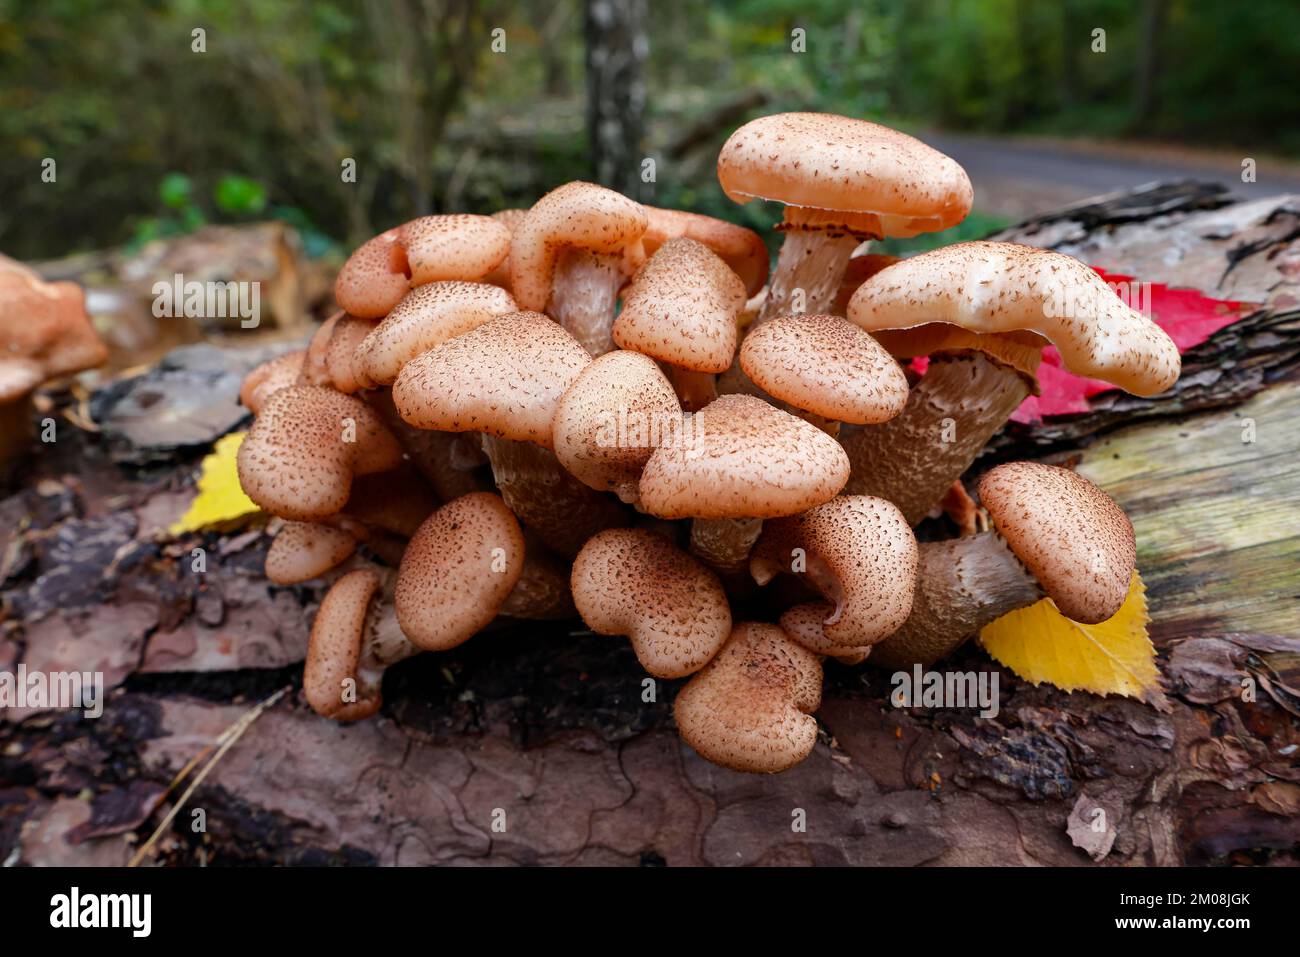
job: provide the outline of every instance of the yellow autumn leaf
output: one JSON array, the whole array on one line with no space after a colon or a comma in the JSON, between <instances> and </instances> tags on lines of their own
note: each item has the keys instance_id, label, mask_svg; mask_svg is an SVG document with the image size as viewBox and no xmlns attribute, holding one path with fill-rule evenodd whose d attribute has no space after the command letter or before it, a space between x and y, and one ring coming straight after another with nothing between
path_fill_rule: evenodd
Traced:
<instances>
[{"instance_id":1,"label":"yellow autumn leaf","mask_svg":"<svg viewBox=\"0 0 1300 957\"><path fill-rule=\"evenodd\" d=\"M979 641L993 657L1021 677L1035 684L1046 682L1067 691L1083 690L1099 694L1116 694L1140 698L1156 705L1163 701L1153 647L1147 632L1148 617L1144 583L1135 569L1126 599L1118 613L1106 621L1095 625L1080 624L1064 617L1049 598L1005 615L983 628Z\"/></svg>"},{"instance_id":2,"label":"yellow autumn leaf","mask_svg":"<svg viewBox=\"0 0 1300 957\"><path fill-rule=\"evenodd\" d=\"M258 506L247 497L239 483L236 465L237 452L245 436L246 432L233 432L222 437L215 443L213 452L203 459L197 484L198 492L184 516L170 527L169 533L177 535L228 522L258 512Z\"/></svg>"}]
</instances>

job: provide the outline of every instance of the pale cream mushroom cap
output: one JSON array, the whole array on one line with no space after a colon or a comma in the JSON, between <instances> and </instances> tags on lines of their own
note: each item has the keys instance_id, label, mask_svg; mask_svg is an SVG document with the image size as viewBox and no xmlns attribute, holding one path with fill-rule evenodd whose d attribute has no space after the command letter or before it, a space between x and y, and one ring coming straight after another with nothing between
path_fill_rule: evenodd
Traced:
<instances>
[{"instance_id":1,"label":"pale cream mushroom cap","mask_svg":"<svg viewBox=\"0 0 1300 957\"><path fill-rule=\"evenodd\" d=\"M864 282L849 301L848 318L864 330L905 329L931 322L949 323L980 334L1028 331L1044 337L1057 347L1068 370L1077 374L1103 380L1135 395L1148 396L1162 392L1176 383L1182 367L1178 348L1164 331L1150 319L1126 305L1095 271L1080 261L1056 252L1012 243L970 242L939 248L892 265Z\"/></svg>"},{"instance_id":2,"label":"pale cream mushroom cap","mask_svg":"<svg viewBox=\"0 0 1300 957\"><path fill-rule=\"evenodd\" d=\"M770 269L769 253L761 237L754 231L730 222L705 215L686 211L644 206L649 225L642 239L646 256L651 256L665 243L675 238L686 237L702 243L714 252L737 274L744 284L747 298L757 294L765 285Z\"/></svg>"},{"instance_id":3,"label":"pale cream mushroom cap","mask_svg":"<svg viewBox=\"0 0 1300 957\"><path fill-rule=\"evenodd\" d=\"M598 634L627 635L642 666L655 677L674 678L697 672L719 651L731 631L731 616L727 598L717 574L660 535L645 529L612 529L598 533L585 544L574 561L571 579L572 596L582 619Z\"/></svg>"}]
</instances>

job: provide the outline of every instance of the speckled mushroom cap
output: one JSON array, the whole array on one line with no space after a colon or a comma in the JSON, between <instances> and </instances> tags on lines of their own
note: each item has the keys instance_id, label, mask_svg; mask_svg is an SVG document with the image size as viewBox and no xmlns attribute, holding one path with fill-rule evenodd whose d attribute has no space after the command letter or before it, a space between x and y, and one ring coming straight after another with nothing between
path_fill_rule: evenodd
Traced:
<instances>
[{"instance_id":1,"label":"speckled mushroom cap","mask_svg":"<svg viewBox=\"0 0 1300 957\"><path fill-rule=\"evenodd\" d=\"M695 240L705 245L723 260L740 278L745 286L747 298L758 293L766 283L770 267L768 250L761 237L753 230L716 218L692 212L644 206L648 219L648 227L642 239L646 256L651 256L665 243L672 239L683 237Z\"/></svg>"},{"instance_id":2,"label":"speckled mushroom cap","mask_svg":"<svg viewBox=\"0 0 1300 957\"><path fill-rule=\"evenodd\" d=\"M717 175L726 195L741 204L757 198L828 214L822 219L826 226L860 222L860 213L879 217L877 235L904 236L948 228L964 219L972 206L973 190L965 171L952 159L908 135L867 121L821 113L781 113L755 119L736 130L720 150Z\"/></svg>"},{"instance_id":3,"label":"speckled mushroom cap","mask_svg":"<svg viewBox=\"0 0 1300 957\"><path fill-rule=\"evenodd\" d=\"M463 643L491 621L522 575L525 549L524 537L517 521L498 494L479 492L460 497L438 509L422 524L408 545L399 568L394 599L398 623L409 641L425 650L445 650Z\"/></svg>"},{"instance_id":4,"label":"speckled mushroom cap","mask_svg":"<svg viewBox=\"0 0 1300 957\"><path fill-rule=\"evenodd\" d=\"M780 615L779 624L788 637L803 647L817 654L834 658L844 664L859 664L869 656L872 646L844 646L833 641L825 634L823 622L834 613L834 606L823 602L807 602L790 607Z\"/></svg>"},{"instance_id":5,"label":"speckled mushroom cap","mask_svg":"<svg viewBox=\"0 0 1300 957\"><path fill-rule=\"evenodd\" d=\"M612 529L598 533L585 544L574 561L570 586L579 614L594 632L610 635L627 635L642 666L655 677L674 678L697 672L719 651L731 631L731 616L727 598L717 574L660 535L645 529Z\"/></svg>"},{"instance_id":6,"label":"speckled mushroom cap","mask_svg":"<svg viewBox=\"0 0 1300 957\"><path fill-rule=\"evenodd\" d=\"M552 423L560 398L592 360L584 348L557 323L537 312L515 312L494 318L476 328L418 356L404 366L393 385L393 400L403 420L420 428L454 432L479 431L504 438L532 442L550 448L552 440Z\"/></svg>"},{"instance_id":7,"label":"speckled mushroom cap","mask_svg":"<svg viewBox=\"0 0 1300 957\"><path fill-rule=\"evenodd\" d=\"M817 723L810 715L820 706L822 679L820 657L790 640L780 628L771 624L739 623L717 656L680 691L674 705L675 720L683 740L709 761L738 771L773 773L785 770L806 759L817 741Z\"/></svg>"},{"instance_id":8,"label":"speckled mushroom cap","mask_svg":"<svg viewBox=\"0 0 1300 957\"><path fill-rule=\"evenodd\" d=\"M296 350L266 361L253 368L242 381L239 396L239 402L256 414L260 411L267 398L278 390L295 384L300 377L306 355L306 350Z\"/></svg>"},{"instance_id":9,"label":"speckled mushroom cap","mask_svg":"<svg viewBox=\"0 0 1300 957\"><path fill-rule=\"evenodd\" d=\"M12 402L28 394L49 379L71 374L102 364L108 357L107 348L91 324L85 309L85 295L81 287L71 282L44 282L32 271L17 263L0 271L0 403Z\"/></svg>"},{"instance_id":10,"label":"speckled mushroom cap","mask_svg":"<svg viewBox=\"0 0 1300 957\"><path fill-rule=\"evenodd\" d=\"M914 534L898 507L881 498L847 494L799 515L767 523L750 559L751 574L760 585L767 584L779 572L804 573L835 609L822 625L828 639L844 646L866 646L882 640L902 626L911 610L918 560L918 548Z\"/></svg>"},{"instance_id":11,"label":"speckled mushroom cap","mask_svg":"<svg viewBox=\"0 0 1300 957\"><path fill-rule=\"evenodd\" d=\"M334 323L324 354L324 363L331 386L345 394L351 394L374 385L367 375L357 356L358 347L375 328L375 322L345 314Z\"/></svg>"},{"instance_id":12,"label":"speckled mushroom cap","mask_svg":"<svg viewBox=\"0 0 1300 957\"><path fill-rule=\"evenodd\" d=\"M505 225L486 216L455 214L422 217L380 234L358 247L344 264L335 282L335 297L340 307L357 317L377 319L387 314L412 287L439 280L480 281L505 259L510 249L510 231Z\"/></svg>"},{"instance_id":13,"label":"speckled mushroom cap","mask_svg":"<svg viewBox=\"0 0 1300 957\"><path fill-rule=\"evenodd\" d=\"M994 467L981 479L978 496L1004 539L1065 617L1088 625L1104 621L1116 614L1127 596L1136 560L1135 539L1132 525L1122 509L1100 488L1072 471L1039 463L1013 462Z\"/></svg>"},{"instance_id":14,"label":"speckled mushroom cap","mask_svg":"<svg viewBox=\"0 0 1300 957\"><path fill-rule=\"evenodd\" d=\"M348 314L340 311L330 316L317 326L307 345L297 384L332 387L332 382L327 363L330 342L335 328Z\"/></svg>"},{"instance_id":15,"label":"speckled mushroom cap","mask_svg":"<svg viewBox=\"0 0 1300 957\"><path fill-rule=\"evenodd\" d=\"M284 388L270 396L239 449L237 460L239 480L246 494L264 510L289 520L312 521L340 513L349 499L353 476L394 469L402 460L402 448L374 411L359 400L322 387L298 385Z\"/></svg>"},{"instance_id":16,"label":"speckled mushroom cap","mask_svg":"<svg viewBox=\"0 0 1300 957\"><path fill-rule=\"evenodd\" d=\"M342 529L327 525L295 522L287 522L277 534L266 554L264 570L267 579L274 583L284 585L294 584L315 578L341 563L355 551L357 542L353 536Z\"/></svg>"},{"instance_id":17,"label":"speckled mushroom cap","mask_svg":"<svg viewBox=\"0 0 1300 957\"><path fill-rule=\"evenodd\" d=\"M741 368L757 385L771 395L795 407L833 420L858 424L872 424L886 421L902 411L908 396L908 383L899 363L868 334L840 317L829 315L783 315L752 329L742 345L739 358Z\"/></svg>"},{"instance_id":18,"label":"speckled mushroom cap","mask_svg":"<svg viewBox=\"0 0 1300 957\"><path fill-rule=\"evenodd\" d=\"M821 430L750 395L724 395L684 421L681 438L657 448L648 461L639 486L643 510L660 518L767 518L795 514L830 500L847 482L850 464L841 445Z\"/></svg>"},{"instance_id":19,"label":"speckled mushroom cap","mask_svg":"<svg viewBox=\"0 0 1300 957\"><path fill-rule=\"evenodd\" d=\"M448 340L472 330L493 317L516 311L516 302L507 290L489 284L454 281L437 281L412 289L365 338L357 349L357 357L367 377L377 385L390 385L408 361Z\"/></svg>"},{"instance_id":20,"label":"speckled mushroom cap","mask_svg":"<svg viewBox=\"0 0 1300 957\"><path fill-rule=\"evenodd\" d=\"M1012 243L970 242L939 248L893 265L864 282L850 300L847 318L865 330L904 329L932 322L947 322L977 333L1007 333L1025 329L1043 336L1056 346L1067 368L1076 374L1101 379L1136 395L1151 396L1170 388L1181 373L1181 359L1176 345L1154 321L1127 306L1094 270L1076 259L1051 251Z\"/></svg>"},{"instance_id":21,"label":"speckled mushroom cap","mask_svg":"<svg viewBox=\"0 0 1300 957\"><path fill-rule=\"evenodd\" d=\"M514 229L510 248L511 290L522 308L537 311L544 309L550 297L553 274L558 257L564 249L573 247L599 254L623 253L630 245L640 254L640 240L647 227L646 211L639 204L616 192L590 183L578 181L565 184L543 196Z\"/></svg>"},{"instance_id":22,"label":"speckled mushroom cap","mask_svg":"<svg viewBox=\"0 0 1300 957\"><path fill-rule=\"evenodd\" d=\"M623 307L612 327L613 340L622 348L636 351L674 366L700 372L721 373L731 365L736 347L738 317L746 302L744 284L725 262L700 242L685 237L667 241L640 269L625 294Z\"/></svg>"},{"instance_id":23,"label":"speckled mushroom cap","mask_svg":"<svg viewBox=\"0 0 1300 957\"><path fill-rule=\"evenodd\" d=\"M510 230L507 225L489 216L466 214L446 214L420 217L402 226L402 241L405 246L410 275L410 285L416 287L435 281L479 281L491 273L508 255L511 242Z\"/></svg>"},{"instance_id":24,"label":"speckled mushroom cap","mask_svg":"<svg viewBox=\"0 0 1300 957\"><path fill-rule=\"evenodd\" d=\"M635 352L617 350L598 357L587 366L560 399L553 422L553 446L560 463L581 482L600 491L612 491L625 501L636 501L639 478L647 460L665 435L679 435L682 410L674 390L654 360Z\"/></svg>"},{"instance_id":25,"label":"speckled mushroom cap","mask_svg":"<svg viewBox=\"0 0 1300 957\"><path fill-rule=\"evenodd\" d=\"M382 582L378 574L368 569L358 569L339 578L325 595L312 626L304 668L303 687L308 702L317 713L342 721L360 720L374 714L381 705L379 688L360 678L358 670L374 603L379 596Z\"/></svg>"}]
</instances>

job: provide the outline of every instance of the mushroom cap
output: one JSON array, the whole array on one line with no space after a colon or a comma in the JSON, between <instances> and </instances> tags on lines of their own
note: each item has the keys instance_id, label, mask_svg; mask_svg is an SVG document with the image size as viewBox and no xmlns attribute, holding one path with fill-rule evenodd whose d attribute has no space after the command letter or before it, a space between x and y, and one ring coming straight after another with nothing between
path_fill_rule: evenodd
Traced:
<instances>
[{"instance_id":1,"label":"mushroom cap","mask_svg":"<svg viewBox=\"0 0 1300 957\"><path fill-rule=\"evenodd\" d=\"M357 357L366 376L376 385L391 385L403 366L421 353L472 330L493 317L516 311L517 307L509 292L497 286L463 281L434 281L411 290L365 338L357 350Z\"/></svg>"},{"instance_id":2,"label":"mushroom cap","mask_svg":"<svg viewBox=\"0 0 1300 957\"><path fill-rule=\"evenodd\" d=\"M108 350L91 324L85 309L85 294L81 287L71 282L44 283L36 273L17 263L0 271L0 403L7 403L23 397L48 380L98 366L107 359Z\"/></svg>"},{"instance_id":3,"label":"mushroom cap","mask_svg":"<svg viewBox=\"0 0 1300 957\"><path fill-rule=\"evenodd\" d=\"M640 269L624 296L623 309L614 321L611 334L618 345L675 366L699 372L721 373L731 365L736 349L738 317L746 302L744 284L725 262L703 244L687 237L666 241Z\"/></svg>"},{"instance_id":4,"label":"mushroom cap","mask_svg":"<svg viewBox=\"0 0 1300 957\"><path fill-rule=\"evenodd\" d=\"M541 197L514 229L510 247L511 289L521 308L541 312L549 301L556 260L563 249L572 247L600 254L615 254L639 242L647 227L646 213L639 204L616 192L590 183L578 181L565 184Z\"/></svg>"},{"instance_id":5,"label":"mushroom cap","mask_svg":"<svg viewBox=\"0 0 1300 957\"><path fill-rule=\"evenodd\" d=\"M265 574L267 579L275 584L290 585L316 578L342 562L356 550L357 540L345 530L331 526L311 523L289 522L282 527L273 540L265 558Z\"/></svg>"},{"instance_id":6,"label":"mushroom cap","mask_svg":"<svg viewBox=\"0 0 1300 957\"><path fill-rule=\"evenodd\" d=\"M478 431L505 438L533 442L549 448L552 442L552 422L561 397L592 360L584 348L556 322L537 312L516 312L499 316L414 358L403 367L392 387L393 400L403 420L420 428L453 432Z\"/></svg>"},{"instance_id":7,"label":"mushroom cap","mask_svg":"<svg viewBox=\"0 0 1300 957\"><path fill-rule=\"evenodd\" d=\"M817 741L817 724L810 714L820 706L822 678L820 657L790 640L775 624L738 623L717 656L678 693L673 712L682 739L708 761L736 770L772 774L789 768L806 758Z\"/></svg>"},{"instance_id":8,"label":"mushroom cap","mask_svg":"<svg viewBox=\"0 0 1300 957\"><path fill-rule=\"evenodd\" d=\"M297 384L332 387L332 382L327 363L330 342L336 325L349 314L341 311L330 316L315 329L308 343Z\"/></svg>"},{"instance_id":9,"label":"mushroom cap","mask_svg":"<svg viewBox=\"0 0 1300 957\"><path fill-rule=\"evenodd\" d=\"M362 244L350 256L338 274L335 285L335 299L344 310L360 318L379 319L388 313L410 289L429 282L455 280L478 281L490 274L508 255L511 243L510 230L492 217L466 214L423 216L384 232Z\"/></svg>"},{"instance_id":10,"label":"mushroom cap","mask_svg":"<svg viewBox=\"0 0 1300 957\"><path fill-rule=\"evenodd\" d=\"M589 539L574 561L571 579L573 599L584 622L600 635L627 635L642 666L655 677L675 678L696 672L712 659L727 639L732 627L727 595L715 573L662 536L645 529L622 528L603 531Z\"/></svg>"},{"instance_id":11,"label":"mushroom cap","mask_svg":"<svg viewBox=\"0 0 1300 957\"><path fill-rule=\"evenodd\" d=\"M686 416L680 438L658 447L647 462L639 486L643 510L660 518L767 518L795 514L830 500L844 487L849 475L849 462L842 446L818 428L751 395L723 395L692 416Z\"/></svg>"},{"instance_id":12,"label":"mushroom cap","mask_svg":"<svg viewBox=\"0 0 1300 957\"><path fill-rule=\"evenodd\" d=\"M625 501L635 501L640 474L662 435L678 433L682 412L675 391L653 359L636 352L617 350L598 357L587 366L560 399L552 425L553 448L563 467L580 481L594 489L614 492Z\"/></svg>"},{"instance_id":13,"label":"mushroom cap","mask_svg":"<svg viewBox=\"0 0 1300 957\"><path fill-rule=\"evenodd\" d=\"M950 157L903 133L867 121L824 113L781 113L758 118L737 129L722 147L717 164L719 181L729 198L743 204L756 198L777 201L792 206L848 213L867 213L879 216L886 235L907 235L948 228L964 219L972 206L973 190L965 171Z\"/></svg>"},{"instance_id":14,"label":"mushroom cap","mask_svg":"<svg viewBox=\"0 0 1300 957\"><path fill-rule=\"evenodd\" d=\"M1065 617L1081 623L1096 624L1116 614L1127 597L1136 560L1135 536L1131 523L1119 505L1093 483L1069 470L1034 462L1010 462L991 469L979 482L979 498L1004 539Z\"/></svg>"},{"instance_id":15,"label":"mushroom cap","mask_svg":"<svg viewBox=\"0 0 1300 957\"><path fill-rule=\"evenodd\" d=\"M889 420L902 411L908 396L908 382L899 363L870 335L836 315L788 315L775 318L751 330L742 344L739 359L742 370L765 392L793 406L833 420L858 424L873 424Z\"/></svg>"},{"instance_id":16,"label":"mushroom cap","mask_svg":"<svg viewBox=\"0 0 1300 957\"><path fill-rule=\"evenodd\" d=\"M410 541L400 563L394 598L398 623L408 639L423 650L439 651L457 646L488 625L519 580L523 569L525 545L519 523L497 494L476 491L444 505L425 520Z\"/></svg>"},{"instance_id":17,"label":"mushroom cap","mask_svg":"<svg viewBox=\"0 0 1300 957\"><path fill-rule=\"evenodd\" d=\"M358 399L322 387L296 385L278 390L268 399L240 447L237 457L238 476L245 493L261 508L283 518L300 521L318 520L339 513L348 502L353 476L393 469L402 462L402 448L374 411Z\"/></svg>"},{"instance_id":18,"label":"mushroom cap","mask_svg":"<svg viewBox=\"0 0 1300 957\"><path fill-rule=\"evenodd\" d=\"M869 656L872 646L844 646L833 641L824 633L823 622L834 613L834 606L823 602L807 602L793 606L781 614L779 621L780 627L792 641L817 654L834 658L846 664L858 664Z\"/></svg>"},{"instance_id":19,"label":"mushroom cap","mask_svg":"<svg viewBox=\"0 0 1300 957\"><path fill-rule=\"evenodd\" d=\"M1024 330L1043 336L1056 346L1067 368L1076 374L1101 379L1135 395L1150 396L1166 390L1176 382L1182 367L1177 346L1161 328L1144 315L1128 307L1094 270L1078 260L1053 251L1011 243L980 241L946 246L894 264L863 283L849 302L848 319L864 329L905 329L931 322L950 323L976 333L1007 333Z\"/></svg>"},{"instance_id":20,"label":"mushroom cap","mask_svg":"<svg viewBox=\"0 0 1300 957\"><path fill-rule=\"evenodd\" d=\"M373 385L357 356L357 348L375 328L375 322L345 314L334 323L324 352L324 364L331 386L345 394L351 394Z\"/></svg>"},{"instance_id":21,"label":"mushroom cap","mask_svg":"<svg viewBox=\"0 0 1300 957\"><path fill-rule=\"evenodd\" d=\"M512 233L507 225L490 216L467 214L444 214L420 217L401 227L401 240L405 246L410 275L410 286L416 287L435 281L479 281L491 273L509 254Z\"/></svg>"},{"instance_id":22,"label":"mushroom cap","mask_svg":"<svg viewBox=\"0 0 1300 957\"><path fill-rule=\"evenodd\" d=\"M861 647L881 641L903 625L911 611L919 555L915 536L899 508L882 498L845 494L800 515L767 523L750 559L751 574L760 585L766 584L779 572L806 572L812 583L835 608L822 624L827 639L842 646Z\"/></svg>"},{"instance_id":23,"label":"mushroom cap","mask_svg":"<svg viewBox=\"0 0 1300 957\"><path fill-rule=\"evenodd\" d=\"M339 578L324 597L312 626L304 669L303 686L308 702L317 713L343 721L359 720L374 714L381 705L379 689L362 680L357 673L371 620L373 604L379 596L382 582L378 574L368 569L358 569ZM356 700L347 701L344 694L351 691Z\"/></svg>"},{"instance_id":24,"label":"mushroom cap","mask_svg":"<svg viewBox=\"0 0 1300 957\"><path fill-rule=\"evenodd\" d=\"M279 356L262 363L252 369L242 381L238 400L255 414L259 413L267 398L278 390L295 384L301 376L307 350L297 350Z\"/></svg>"},{"instance_id":25,"label":"mushroom cap","mask_svg":"<svg viewBox=\"0 0 1300 957\"><path fill-rule=\"evenodd\" d=\"M702 243L720 257L744 282L747 298L758 293L766 283L770 267L770 256L761 236L752 230L711 216L680 210L643 206L648 218L648 227L642 238L645 254L650 257L665 243L673 238L686 237Z\"/></svg>"},{"instance_id":26,"label":"mushroom cap","mask_svg":"<svg viewBox=\"0 0 1300 957\"><path fill-rule=\"evenodd\" d=\"M334 292L335 300L344 311L360 317L377 319L387 314L410 288L409 270L404 247L401 242L401 227L387 230L365 242L350 255L336 277Z\"/></svg>"}]
</instances>

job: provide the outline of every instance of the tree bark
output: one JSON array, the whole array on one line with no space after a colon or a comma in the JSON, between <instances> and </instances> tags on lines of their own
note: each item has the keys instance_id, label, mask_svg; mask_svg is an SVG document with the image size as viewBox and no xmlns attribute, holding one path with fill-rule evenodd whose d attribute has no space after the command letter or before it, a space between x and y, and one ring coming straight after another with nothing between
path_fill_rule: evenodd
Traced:
<instances>
[{"instance_id":1,"label":"tree bark","mask_svg":"<svg viewBox=\"0 0 1300 957\"><path fill-rule=\"evenodd\" d=\"M585 0L585 23L587 94L587 125L593 175L598 183L639 201L649 192L642 180L641 165L643 158L644 112L646 95L643 67L648 51L648 39L645 28L646 0Z\"/></svg>"}]
</instances>

